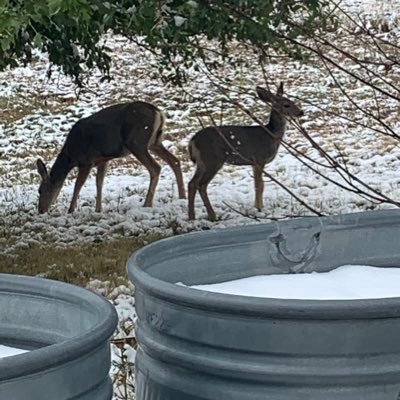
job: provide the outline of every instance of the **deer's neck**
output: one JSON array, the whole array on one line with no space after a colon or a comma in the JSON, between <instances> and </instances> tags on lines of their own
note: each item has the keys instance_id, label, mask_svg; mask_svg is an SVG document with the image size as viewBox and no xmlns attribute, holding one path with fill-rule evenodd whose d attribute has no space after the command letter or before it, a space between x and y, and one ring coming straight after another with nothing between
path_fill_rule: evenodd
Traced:
<instances>
[{"instance_id":1,"label":"deer's neck","mask_svg":"<svg viewBox=\"0 0 400 400\"><path fill-rule=\"evenodd\" d=\"M57 157L50 172L50 178L52 183L56 185L60 185L61 186L65 180L68 174L72 168L69 157L62 151L61 152Z\"/></svg>"},{"instance_id":2,"label":"deer's neck","mask_svg":"<svg viewBox=\"0 0 400 400\"><path fill-rule=\"evenodd\" d=\"M269 121L266 127L271 134L272 134L274 138L278 139L282 138L285 132L286 128L286 124L287 122L284 116L280 113L274 109L272 109L271 112Z\"/></svg>"}]
</instances>

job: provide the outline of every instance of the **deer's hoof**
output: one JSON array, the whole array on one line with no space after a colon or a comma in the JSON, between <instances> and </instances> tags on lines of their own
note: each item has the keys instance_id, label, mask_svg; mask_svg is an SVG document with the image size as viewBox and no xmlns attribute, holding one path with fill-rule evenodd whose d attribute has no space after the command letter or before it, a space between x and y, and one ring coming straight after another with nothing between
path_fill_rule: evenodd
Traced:
<instances>
[{"instance_id":1,"label":"deer's hoof","mask_svg":"<svg viewBox=\"0 0 400 400\"><path fill-rule=\"evenodd\" d=\"M216 222L217 219L215 214L211 214L213 215L209 215L208 218L211 222Z\"/></svg>"}]
</instances>

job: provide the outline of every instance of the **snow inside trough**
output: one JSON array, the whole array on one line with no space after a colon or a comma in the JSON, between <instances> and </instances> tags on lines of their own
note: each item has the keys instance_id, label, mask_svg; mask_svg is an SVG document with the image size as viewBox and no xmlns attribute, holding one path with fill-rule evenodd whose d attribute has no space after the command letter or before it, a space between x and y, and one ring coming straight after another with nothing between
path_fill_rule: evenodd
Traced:
<instances>
[{"instance_id":1,"label":"snow inside trough","mask_svg":"<svg viewBox=\"0 0 400 400\"><path fill-rule=\"evenodd\" d=\"M2 358L9 357L24 353L28 352L28 350L25 350L17 348L7 346L3 345L0 344L0 359Z\"/></svg>"},{"instance_id":2,"label":"snow inside trough","mask_svg":"<svg viewBox=\"0 0 400 400\"><path fill-rule=\"evenodd\" d=\"M400 297L400 268L384 268L356 265L345 265L328 272L322 273L287 274L254 276L236 280L213 284L190 286L195 289L226 294L268 298L315 300L343 300Z\"/></svg>"}]
</instances>

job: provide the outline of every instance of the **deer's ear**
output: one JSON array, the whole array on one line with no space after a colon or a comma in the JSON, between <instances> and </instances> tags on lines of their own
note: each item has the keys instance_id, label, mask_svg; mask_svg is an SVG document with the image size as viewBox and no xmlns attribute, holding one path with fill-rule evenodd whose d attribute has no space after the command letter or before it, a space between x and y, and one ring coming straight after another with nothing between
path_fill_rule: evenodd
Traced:
<instances>
[{"instance_id":1,"label":"deer's ear","mask_svg":"<svg viewBox=\"0 0 400 400\"><path fill-rule=\"evenodd\" d=\"M281 81L277 91L277 96L282 96L284 91L283 85L283 81L282 83Z\"/></svg>"},{"instance_id":2,"label":"deer's ear","mask_svg":"<svg viewBox=\"0 0 400 400\"><path fill-rule=\"evenodd\" d=\"M41 177L43 181L48 180L49 177L46 166L45 165L41 159L38 159L36 163L38 172Z\"/></svg>"},{"instance_id":3,"label":"deer's ear","mask_svg":"<svg viewBox=\"0 0 400 400\"><path fill-rule=\"evenodd\" d=\"M273 94L269 91L261 87L257 86L256 89L257 93L259 97L262 101L270 103L274 101L275 95Z\"/></svg>"}]
</instances>

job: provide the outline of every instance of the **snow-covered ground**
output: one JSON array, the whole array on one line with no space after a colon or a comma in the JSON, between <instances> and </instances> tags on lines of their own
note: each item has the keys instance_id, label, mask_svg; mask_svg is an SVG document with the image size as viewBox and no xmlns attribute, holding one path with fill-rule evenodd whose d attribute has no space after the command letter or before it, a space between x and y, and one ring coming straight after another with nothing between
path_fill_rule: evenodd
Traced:
<instances>
[{"instance_id":1,"label":"snow-covered ground","mask_svg":"<svg viewBox=\"0 0 400 400\"><path fill-rule=\"evenodd\" d=\"M400 297L400 268L383 268L355 265L343 265L329 272L319 273L290 274L276 275L262 275L213 284L190 286L195 289L225 294L267 298L314 300L346 300Z\"/></svg>"},{"instance_id":2,"label":"snow-covered ground","mask_svg":"<svg viewBox=\"0 0 400 400\"><path fill-rule=\"evenodd\" d=\"M157 72L148 67L153 61L152 55L120 37L110 37L107 42L113 53L113 81L99 83L99 76L92 77L87 88L76 97L76 89L69 79L57 73L47 78L47 60L42 54L36 54L38 61L28 66L0 72L0 234L0 256L38 244L65 246L134 235L160 234L165 235L203 229L214 229L292 216L309 215L310 211L293 198L280 186L266 179L264 197L265 209L259 213L254 207L252 168L225 166L210 184L209 196L219 218L214 224L208 221L200 199L196 200L197 221L188 221L186 201L178 199L175 181L171 171L164 163L153 208L142 208L149 181L148 172L132 158L114 161L105 179L103 193L103 213L94 213L95 178L92 174L82 190L76 213L66 215L73 188L73 174L69 177L56 203L49 214L37 215L37 205L39 177L35 168L36 159L41 156L50 166L61 147L70 128L77 120L113 103L138 99L152 102L164 110L167 116L164 145L182 159L185 183L194 172L186 150L189 139L200 127L199 119L205 124L211 123L207 115L208 109L217 122L245 124L254 123L230 103L223 103L214 82L200 70L194 68L189 71L190 80L182 90L162 83ZM337 77L361 109L356 109L336 86L328 72L317 62L305 63L274 59L266 66L265 75L270 86L284 80L286 94L300 105L305 113L300 123L318 144L363 182L392 199L400 202L400 154L399 141L373 131L382 128L374 119L362 114L361 110L374 110L394 132L400 135L400 108L398 102L376 93L347 75L337 72ZM324 179L297 160L285 148L281 148L275 160L266 168L269 173L305 202L323 214L344 213L392 206L388 204L378 204L338 187L334 182L344 182L335 171L315 164L331 181ZM131 366L134 356L134 301L131 287L109 288L105 282L91 282L89 287L108 296L116 306L120 317L118 337L126 339L113 346L113 361L112 372L115 379L116 399L122 398L132 382ZM221 74L228 82L222 83L229 89L229 95L265 121L268 117L268 108L255 97L255 85L265 85L264 75L254 55L245 53L248 67L234 69L226 64ZM361 15L370 24L385 20L391 26L387 38L399 44L399 6L397 1L362 0L346 0L343 5L355 16ZM304 155L324 164L319 153L291 124L285 136L286 141ZM366 49L353 43L355 37L334 33L329 37L356 55L365 55ZM377 71L399 88L400 65L396 64L389 70ZM350 64L350 71L359 72L359 67ZM245 51L238 46L237 52Z\"/></svg>"},{"instance_id":3,"label":"snow-covered ground","mask_svg":"<svg viewBox=\"0 0 400 400\"><path fill-rule=\"evenodd\" d=\"M62 245L147 233L172 233L171 222L177 222L179 232L205 228L221 228L255 221L232 210L263 219L309 214L308 210L277 185L267 180L264 195L265 209L260 213L255 210L251 167L225 166L210 184L209 195L220 220L213 224L206 220L201 201L197 197L198 221L187 221L187 204L178 198L174 176L164 163L153 209L142 208L149 181L148 172L131 157L113 162L105 180L103 192L103 214L94 213L95 183L92 175L82 190L77 211L74 215L66 215L73 188L73 172L67 181L56 203L49 214L37 215L37 207L39 176L35 167L36 158L43 157L51 165L73 123L106 105L122 101L141 99L155 103L165 111L168 119L164 144L183 160L184 179L187 183L193 172L193 165L188 159L186 147L189 139L200 128L198 117L206 124L211 124L204 111L210 110L217 121L253 124L251 120L229 103L224 103L222 111L217 89L207 76L193 69L185 91L161 83L156 73L147 71L151 56L118 36L108 39L115 58L113 82L100 84L94 76L87 90L75 99L75 88L66 77L56 74L49 81L46 77L47 63L41 55L38 62L26 68L17 68L0 74L0 99L3 104L3 117L0 123L0 220L8 231L8 246L0 251L13 252L14 248L38 244L44 241ZM301 64L296 61L274 62L265 67L269 85L284 80L287 96L295 97L305 113L300 122L314 140L360 179L392 199L398 199L400 183L400 159L399 142L368 128L382 128L354 108L335 86L327 72L317 63ZM379 207L357 195L344 190L315 174L281 147L276 159L266 168L268 172L303 200L324 214L343 213ZM224 76L233 82L231 96L264 120L268 119L268 109L254 94L255 85L265 85L262 71L257 66L257 59L249 53L247 62L254 67L246 72L225 66ZM373 93L368 87L355 82L350 76L337 75L362 110L377 110L377 104L386 124L399 134L400 127L398 102ZM304 155L324 163L319 154L291 124L284 139ZM335 171L316 166L331 180L342 182ZM400 68L397 64L385 78L389 81L396 81ZM234 93L238 86L245 94ZM358 119L359 124L345 118Z\"/></svg>"}]
</instances>

